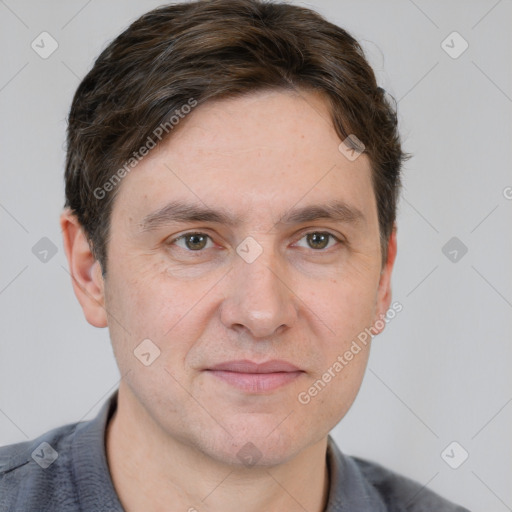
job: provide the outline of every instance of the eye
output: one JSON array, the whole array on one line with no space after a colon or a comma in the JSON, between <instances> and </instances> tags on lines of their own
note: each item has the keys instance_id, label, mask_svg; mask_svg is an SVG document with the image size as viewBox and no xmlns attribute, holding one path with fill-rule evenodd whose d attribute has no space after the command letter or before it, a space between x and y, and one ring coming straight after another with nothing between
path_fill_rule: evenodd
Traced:
<instances>
[{"instance_id":1,"label":"eye","mask_svg":"<svg viewBox=\"0 0 512 512\"><path fill-rule=\"evenodd\" d=\"M310 232L301 238L295 245L310 248L316 250L321 250L332 247L336 243L341 241L329 232ZM307 245L300 244L303 239Z\"/></svg>"},{"instance_id":2,"label":"eye","mask_svg":"<svg viewBox=\"0 0 512 512\"><path fill-rule=\"evenodd\" d=\"M213 243L210 237L203 233L187 233L176 238L173 242L175 244L179 247L186 250L193 251L200 251L206 248L213 247Z\"/></svg>"},{"instance_id":3,"label":"eye","mask_svg":"<svg viewBox=\"0 0 512 512\"><path fill-rule=\"evenodd\" d=\"M322 232L316 231L308 233L301 238L295 245L312 249L319 251L327 249L340 242L340 240L332 234L328 232ZM172 243L185 250L189 251L198 252L213 247L213 243L210 236L203 233L186 233L175 239Z\"/></svg>"}]
</instances>

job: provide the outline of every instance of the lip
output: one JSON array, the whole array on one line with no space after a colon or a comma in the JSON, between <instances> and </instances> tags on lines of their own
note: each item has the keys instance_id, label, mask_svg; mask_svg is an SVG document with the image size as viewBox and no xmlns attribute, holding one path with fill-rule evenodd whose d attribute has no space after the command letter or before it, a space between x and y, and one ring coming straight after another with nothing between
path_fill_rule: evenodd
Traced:
<instances>
[{"instance_id":1,"label":"lip","mask_svg":"<svg viewBox=\"0 0 512 512\"><path fill-rule=\"evenodd\" d=\"M251 393L263 393L272 391L292 382L304 372L294 365L286 361L280 360L272 360L262 363L258 363L248 360L235 360L221 363L206 369L205 371L235 387L243 391Z\"/></svg>"}]
</instances>

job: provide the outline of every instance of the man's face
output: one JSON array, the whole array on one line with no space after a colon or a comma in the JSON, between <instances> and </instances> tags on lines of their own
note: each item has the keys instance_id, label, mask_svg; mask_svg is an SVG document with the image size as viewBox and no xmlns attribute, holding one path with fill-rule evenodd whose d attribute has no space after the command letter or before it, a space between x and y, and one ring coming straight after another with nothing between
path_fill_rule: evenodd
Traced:
<instances>
[{"instance_id":1,"label":"man's face","mask_svg":"<svg viewBox=\"0 0 512 512\"><path fill-rule=\"evenodd\" d=\"M377 210L371 180L369 159L363 154L352 162L341 151L324 99L312 93L265 92L198 106L166 142L152 152L123 180L112 212L105 291L105 303L112 343L127 393L142 413L148 415L165 434L222 462L241 463L237 454L242 447L261 456L260 464L279 464L326 436L346 413L358 392L368 357L368 347L364 347L337 372L332 369L363 329L370 327L389 306L389 266L382 271ZM279 360L257 369L246 362L258 364ZM320 379L316 394L307 390ZM331 368L331 380L323 376Z\"/></svg>"}]
</instances>

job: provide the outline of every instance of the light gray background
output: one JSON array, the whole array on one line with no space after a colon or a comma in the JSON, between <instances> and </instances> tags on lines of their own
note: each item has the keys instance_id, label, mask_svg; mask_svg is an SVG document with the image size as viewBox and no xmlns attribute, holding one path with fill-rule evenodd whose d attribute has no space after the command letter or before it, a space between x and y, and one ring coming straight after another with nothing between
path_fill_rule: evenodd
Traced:
<instances>
[{"instance_id":1,"label":"light gray background","mask_svg":"<svg viewBox=\"0 0 512 512\"><path fill-rule=\"evenodd\" d=\"M369 458L407 475L471 509L500 512L512 509L512 382L511 369L512 288L511 284L512 226L512 177L512 71L511 0L491 1L337 1L296 2L313 7L360 39L383 87L397 98L405 149L415 155L406 165L398 223L399 250L394 277L394 296L405 308L375 341L367 375L355 405L332 434L345 452ZM106 44L139 15L161 3L154 1L0 1L0 29L2 64L0 72L1 164L0 210L2 250L0 301L3 334L0 347L0 445L25 440L61 424L91 418L118 383L119 376L106 331L89 327L73 294L62 245L58 218L63 202L65 120L75 88ZM451 469L439 455L454 440L469 452L469 459L457 469ZM59 48L45 61L32 50L31 42L44 30L57 40ZM469 48L455 60L440 45L454 30L468 42ZM32 247L45 235L57 245L58 253L44 264L32 253ZM456 264L443 255L442 246L455 235L469 250Z\"/></svg>"}]
</instances>

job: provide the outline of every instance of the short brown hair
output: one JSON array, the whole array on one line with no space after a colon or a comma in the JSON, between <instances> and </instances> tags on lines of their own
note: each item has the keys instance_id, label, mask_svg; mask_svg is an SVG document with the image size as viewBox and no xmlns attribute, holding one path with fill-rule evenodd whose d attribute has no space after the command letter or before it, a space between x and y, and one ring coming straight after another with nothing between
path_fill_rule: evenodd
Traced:
<instances>
[{"instance_id":1,"label":"short brown hair","mask_svg":"<svg viewBox=\"0 0 512 512\"><path fill-rule=\"evenodd\" d=\"M172 125L169 119L181 112L184 105L245 94L261 89L311 89L322 92L329 104L333 125L341 140L353 134L363 143L372 167L372 181L377 204L383 264L387 258L387 246L396 216L396 205L400 187L400 169L407 156L401 149L396 112L380 87L359 43L343 29L327 21L314 11L294 5L256 0L210 0L164 6L147 13L134 22L105 48L76 91L68 119L67 154L65 175L66 205L76 215L105 274L107 266L107 248L112 205L119 188L116 184L133 165L134 156L150 139L156 144L166 137L154 141L155 128L163 125L168 127L165 136L171 135Z\"/></svg>"}]
</instances>

